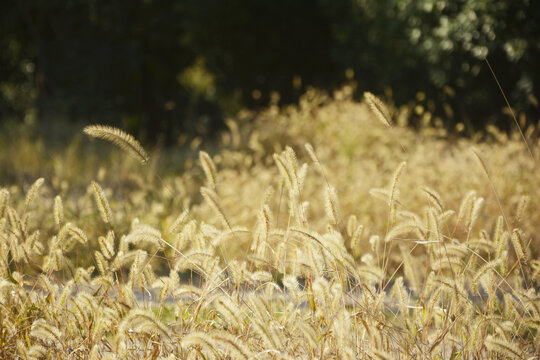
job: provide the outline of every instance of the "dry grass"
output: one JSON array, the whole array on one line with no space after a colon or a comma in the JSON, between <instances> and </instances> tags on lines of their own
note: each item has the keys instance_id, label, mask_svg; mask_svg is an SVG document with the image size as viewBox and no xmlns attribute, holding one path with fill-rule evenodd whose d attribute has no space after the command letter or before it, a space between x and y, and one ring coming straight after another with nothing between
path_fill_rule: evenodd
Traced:
<instances>
[{"instance_id":1,"label":"dry grass","mask_svg":"<svg viewBox=\"0 0 540 360\"><path fill-rule=\"evenodd\" d=\"M149 156L134 139L118 130L107 128L114 141L148 166L138 168L115 153L97 169L78 172L80 177L90 175L83 193L60 179L78 176L66 170L80 159L75 156L67 157L51 179L38 180L24 192L17 184L0 190L0 358L121 359L268 359L534 358L540 350L540 297L538 293L539 195L535 192L540 176L519 135L508 136L493 129L472 139L450 139L428 112L423 114L425 125L416 132L406 127L407 109L396 109L391 128L375 120L380 115L390 124L389 113L376 99L375 116L365 104L352 101L347 87L330 99L314 91L305 95L298 106L283 108L271 106L260 114L241 113L212 157L205 151L187 161L183 174L160 179Z\"/></svg>"}]
</instances>

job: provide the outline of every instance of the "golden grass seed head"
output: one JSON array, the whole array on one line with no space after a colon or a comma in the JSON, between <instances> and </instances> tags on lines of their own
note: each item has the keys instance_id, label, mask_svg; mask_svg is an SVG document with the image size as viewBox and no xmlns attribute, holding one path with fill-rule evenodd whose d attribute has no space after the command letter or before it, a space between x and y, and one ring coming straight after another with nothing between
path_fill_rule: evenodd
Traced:
<instances>
[{"instance_id":1,"label":"golden grass seed head","mask_svg":"<svg viewBox=\"0 0 540 360\"><path fill-rule=\"evenodd\" d=\"M385 238L385 242L388 242L393 240L403 235L405 235L416 231L418 227L418 226L414 220L406 220L397 224L389 231L388 232Z\"/></svg>"},{"instance_id":2,"label":"golden grass seed head","mask_svg":"<svg viewBox=\"0 0 540 360\"><path fill-rule=\"evenodd\" d=\"M524 246L522 238L521 233L519 229L515 229L512 231L511 240L512 244L514 248L516 254L519 260L525 263L527 262L528 258L525 247Z\"/></svg>"},{"instance_id":3,"label":"golden grass seed head","mask_svg":"<svg viewBox=\"0 0 540 360\"><path fill-rule=\"evenodd\" d=\"M50 253L44 257L42 263L42 270L48 272L57 271L60 269L60 265L58 261L58 258L55 253L48 252Z\"/></svg>"},{"instance_id":4,"label":"golden grass seed head","mask_svg":"<svg viewBox=\"0 0 540 360\"><path fill-rule=\"evenodd\" d=\"M396 191L399 186L401 178L403 171L407 164L408 163L404 161L400 163L400 164L393 174L392 180L390 188L390 200L389 198L390 203L396 200Z\"/></svg>"},{"instance_id":5,"label":"golden grass seed head","mask_svg":"<svg viewBox=\"0 0 540 360\"><path fill-rule=\"evenodd\" d=\"M531 266L533 271L531 278L533 281L537 280L540 276L540 261L536 260L534 260L531 262Z\"/></svg>"},{"instance_id":6,"label":"golden grass seed head","mask_svg":"<svg viewBox=\"0 0 540 360\"><path fill-rule=\"evenodd\" d=\"M98 344L96 344L92 346L92 347L89 354L89 360L100 360L103 358L103 354L100 353L100 345Z\"/></svg>"},{"instance_id":7,"label":"golden grass seed head","mask_svg":"<svg viewBox=\"0 0 540 360\"><path fill-rule=\"evenodd\" d=\"M442 242L443 238L440 230L440 226L436 212L434 209L427 209L428 229L430 233L430 240L433 241L438 242Z\"/></svg>"},{"instance_id":8,"label":"golden grass seed head","mask_svg":"<svg viewBox=\"0 0 540 360\"><path fill-rule=\"evenodd\" d=\"M28 353L28 358L32 360L46 358L47 356L50 352L47 348L39 344L33 344L31 348Z\"/></svg>"},{"instance_id":9,"label":"golden grass seed head","mask_svg":"<svg viewBox=\"0 0 540 360\"><path fill-rule=\"evenodd\" d=\"M518 225L522 220L525 213L528 205L529 203L530 197L526 195L525 195L520 198L516 211L515 220Z\"/></svg>"},{"instance_id":10,"label":"golden grass seed head","mask_svg":"<svg viewBox=\"0 0 540 360\"><path fill-rule=\"evenodd\" d=\"M438 216L438 220L441 225L446 224L446 223L455 213L455 211L453 210L446 210L448 211L444 211Z\"/></svg>"},{"instance_id":11,"label":"golden grass seed head","mask_svg":"<svg viewBox=\"0 0 540 360\"><path fill-rule=\"evenodd\" d=\"M473 280L473 284L477 284L481 278L491 271L495 271L497 267L501 265L502 261L503 260L499 258L486 263L477 270L474 275Z\"/></svg>"},{"instance_id":12,"label":"golden grass seed head","mask_svg":"<svg viewBox=\"0 0 540 360\"><path fill-rule=\"evenodd\" d=\"M490 178L490 175L487 167L479 152L476 148L472 147L471 150L478 162L484 171L488 178Z\"/></svg>"},{"instance_id":13,"label":"golden grass seed head","mask_svg":"<svg viewBox=\"0 0 540 360\"><path fill-rule=\"evenodd\" d=\"M305 146L305 148L309 156L318 169L320 170L322 169L322 165L321 165L319 160L316 154L312 145L308 143L306 143Z\"/></svg>"},{"instance_id":14,"label":"golden grass seed head","mask_svg":"<svg viewBox=\"0 0 540 360\"><path fill-rule=\"evenodd\" d=\"M284 162L287 170L291 179L292 186L291 191L297 196L299 196L302 186L302 182L303 180L300 175L298 168L298 163L297 159L296 154L290 146L286 146L286 148L283 154ZM305 176L305 172L308 168L301 170L304 171L303 177Z\"/></svg>"},{"instance_id":15,"label":"golden grass seed head","mask_svg":"<svg viewBox=\"0 0 540 360\"><path fill-rule=\"evenodd\" d=\"M282 348L282 343L280 335L275 326L271 320L264 321L259 317L252 317L252 323L253 329L261 339L266 347L270 349L278 349Z\"/></svg>"},{"instance_id":16,"label":"golden grass seed head","mask_svg":"<svg viewBox=\"0 0 540 360\"><path fill-rule=\"evenodd\" d=\"M18 339L16 343L17 351L20 358L24 360L29 360L28 351L28 350L24 341L19 339Z\"/></svg>"},{"instance_id":17,"label":"golden grass seed head","mask_svg":"<svg viewBox=\"0 0 540 360\"><path fill-rule=\"evenodd\" d=\"M268 205L270 202L275 192L275 190L273 186L270 186L266 188L266 189L263 196L262 203L264 205Z\"/></svg>"},{"instance_id":18,"label":"golden grass seed head","mask_svg":"<svg viewBox=\"0 0 540 360\"><path fill-rule=\"evenodd\" d=\"M215 348L214 340L205 332L193 331L181 338L181 344L186 347L197 347L202 348L201 350L207 350L209 353L206 355L208 356L217 351ZM200 349L196 352L200 353Z\"/></svg>"},{"instance_id":19,"label":"golden grass seed head","mask_svg":"<svg viewBox=\"0 0 540 360\"><path fill-rule=\"evenodd\" d=\"M370 351L374 352L372 357L377 360L389 360L393 358L391 354L386 351L381 349L374 348Z\"/></svg>"},{"instance_id":20,"label":"golden grass seed head","mask_svg":"<svg viewBox=\"0 0 540 360\"><path fill-rule=\"evenodd\" d=\"M221 201L216 192L210 189L202 186L200 190L202 195L207 202L210 206L217 214L223 223L223 227L227 228L231 228L231 223L228 216L225 211L224 207L222 205Z\"/></svg>"},{"instance_id":21,"label":"golden grass seed head","mask_svg":"<svg viewBox=\"0 0 540 360\"><path fill-rule=\"evenodd\" d=\"M108 201L105 193L99 184L94 181L93 180L92 184L95 201L99 211L101 217L104 222L111 225L112 216L112 212Z\"/></svg>"},{"instance_id":22,"label":"golden grass seed head","mask_svg":"<svg viewBox=\"0 0 540 360\"><path fill-rule=\"evenodd\" d=\"M141 224L138 225L126 236L125 241L128 244L133 244L139 246L143 244L149 244L158 248L159 249L163 249L163 244L161 235L160 231L150 226Z\"/></svg>"},{"instance_id":23,"label":"golden grass seed head","mask_svg":"<svg viewBox=\"0 0 540 360\"><path fill-rule=\"evenodd\" d=\"M53 213L55 222L57 226L61 226L64 216L63 205L62 200L60 196L56 196L54 202L54 208Z\"/></svg>"},{"instance_id":24,"label":"golden grass seed head","mask_svg":"<svg viewBox=\"0 0 540 360\"><path fill-rule=\"evenodd\" d=\"M467 246L471 249L480 250L484 251L488 253L492 251L493 250L493 246L492 242L481 238L475 238L467 242Z\"/></svg>"},{"instance_id":25,"label":"golden grass seed head","mask_svg":"<svg viewBox=\"0 0 540 360\"><path fill-rule=\"evenodd\" d=\"M465 243L461 243L455 239L452 239L450 243L445 244L444 246L440 246L434 249L434 254L438 257L442 257L446 256L459 258L463 259L467 258L470 254L470 250Z\"/></svg>"},{"instance_id":26,"label":"golden grass seed head","mask_svg":"<svg viewBox=\"0 0 540 360\"><path fill-rule=\"evenodd\" d=\"M255 283L270 283L273 281L273 277L271 273L267 271L255 271L250 274L250 280Z\"/></svg>"},{"instance_id":27,"label":"golden grass seed head","mask_svg":"<svg viewBox=\"0 0 540 360\"><path fill-rule=\"evenodd\" d=\"M372 266L362 266L364 265L357 267L357 273L360 279L361 279L370 285L374 285L379 283L383 280L384 276L383 270L381 268Z\"/></svg>"},{"instance_id":28,"label":"golden grass seed head","mask_svg":"<svg viewBox=\"0 0 540 360\"><path fill-rule=\"evenodd\" d=\"M471 231L480 213L480 211L484 203L484 199L482 197L475 199L475 200L471 209L471 212L469 217L468 222L469 231Z\"/></svg>"},{"instance_id":29,"label":"golden grass seed head","mask_svg":"<svg viewBox=\"0 0 540 360\"><path fill-rule=\"evenodd\" d=\"M444 256L446 257L437 258L432 261L430 265L432 270L435 271L449 270L452 272L460 271L464 265L462 261L459 257L448 257Z\"/></svg>"},{"instance_id":30,"label":"golden grass seed head","mask_svg":"<svg viewBox=\"0 0 540 360\"><path fill-rule=\"evenodd\" d=\"M514 344L506 340L492 336L493 335L488 335L485 340L485 344L487 348L491 352L504 356L511 359L523 359L523 352Z\"/></svg>"},{"instance_id":31,"label":"golden grass seed head","mask_svg":"<svg viewBox=\"0 0 540 360\"><path fill-rule=\"evenodd\" d=\"M94 286L102 286L104 290L105 289L109 289L112 288L115 284L110 271L107 275L102 275L94 277L90 283Z\"/></svg>"},{"instance_id":32,"label":"golden grass seed head","mask_svg":"<svg viewBox=\"0 0 540 360\"><path fill-rule=\"evenodd\" d=\"M109 260L113 258L115 254L114 245L114 232L110 231L109 231L106 237L100 236L98 239L98 241L101 253L105 258L105 259Z\"/></svg>"},{"instance_id":33,"label":"golden grass seed head","mask_svg":"<svg viewBox=\"0 0 540 360\"><path fill-rule=\"evenodd\" d=\"M45 319L38 319L33 322L31 327L30 336L31 336L44 341L49 341L53 343L58 342L62 336L62 332L57 328L51 324L47 323Z\"/></svg>"},{"instance_id":34,"label":"golden grass seed head","mask_svg":"<svg viewBox=\"0 0 540 360\"><path fill-rule=\"evenodd\" d=\"M199 158L208 183L208 187L215 189L217 181L217 170L215 165L208 153L203 151L199 151Z\"/></svg>"},{"instance_id":35,"label":"golden grass seed head","mask_svg":"<svg viewBox=\"0 0 540 360\"><path fill-rule=\"evenodd\" d=\"M71 281L65 285L59 298L56 304L59 310L66 304L68 297L72 295L72 292L74 283Z\"/></svg>"},{"instance_id":36,"label":"golden grass seed head","mask_svg":"<svg viewBox=\"0 0 540 360\"><path fill-rule=\"evenodd\" d=\"M350 237L352 237L356 229L358 221L356 215L350 215L347 222L347 235Z\"/></svg>"},{"instance_id":37,"label":"golden grass seed head","mask_svg":"<svg viewBox=\"0 0 540 360\"><path fill-rule=\"evenodd\" d=\"M280 155L274 153L273 157L276 164L283 180L285 181L290 192L294 192L295 186L295 178L294 178L285 162Z\"/></svg>"},{"instance_id":38,"label":"golden grass seed head","mask_svg":"<svg viewBox=\"0 0 540 360\"><path fill-rule=\"evenodd\" d=\"M170 269L169 275L171 291L174 293L174 292L178 287L180 283L180 278L178 274L174 269Z\"/></svg>"},{"instance_id":39,"label":"golden grass seed head","mask_svg":"<svg viewBox=\"0 0 540 360\"><path fill-rule=\"evenodd\" d=\"M166 338L170 338L170 333L168 328L160 321L156 317L150 310L147 310L140 308L136 309L132 309L127 315L121 322L118 329L120 333L127 334L129 330L136 332L150 333L154 332Z\"/></svg>"},{"instance_id":40,"label":"golden grass seed head","mask_svg":"<svg viewBox=\"0 0 540 360\"><path fill-rule=\"evenodd\" d=\"M443 213L444 206L440 195L434 190L428 187L423 187L422 189L426 195L431 205L432 206L436 208L439 213Z\"/></svg>"},{"instance_id":41,"label":"golden grass seed head","mask_svg":"<svg viewBox=\"0 0 540 360\"><path fill-rule=\"evenodd\" d=\"M228 296L224 295L218 298L215 303L216 309L222 316L225 323L230 325L238 329L242 329L242 312L238 305L232 301Z\"/></svg>"},{"instance_id":42,"label":"golden grass seed head","mask_svg":"<svg viewBox=\"0 0 540 360\"><path fill-rule=\"evenodd\" d=\"M182 230L182 228L187 219L189 215L189 213L187 209L185 209L176 219L170 227L169 229L169 233L174 235L175 234Z\"/></svg>"},{"instance_id":43,"label":"golden grass seed head","mask_svg":"<svg viewBox=\"0 0 540 360\"><path fill-rule=\"evenodd\" d=\"M96 265L100 274L104 276L108 273L109 269L109 265L105 258L102 254L101 252L95 251L94 253L95 257Z\"/></svg>"},{"instance_id":44,"label":"golden grass seed head","mask_svg":"<svg viewBox=\"0 0 540 360\"><path fill-rule=\"evenodd\" d=\"M13 235L9 236L10 243L9 245L10 249L10 253L12 257L14 262L19 262L23 259L23 255L24 256L22 247L18 242L17 237Z\"/></svg>"},{"instance_id":45,"label":"golden grass seed head","mask_svg":"<svg viewBox=\"0 0 540 360\"><path fill-rule=\"evenodd\" d=\"M160 288L158 295L159 302L162 304L164 303L168 295L170 294L171 290L171 282L169 278L164 278L166 279L159 279L156 283Z\"/></svg>"},{"instance_id":46,"label":"golden grass seed head","mask_svg":"<svg viewBox=\"0 0 540 360\"><path fill-rule=\"evenodd\" d=\"M19 215L15 209L9 206L7 208L7 217L9 226L17 233L21 234L23 227L22 223L20 219Z\"/></svg>"},{"instance_id":47,"label":"golden grass seed head","mask_svg":"<svg viewBox=\"0 0 540 360\"><path fill-rule=\"evenodd\" d=\"M408 295L405 289L403 279L402 277L398 277L395 281L391 292L392 296L398 300L399 306L402 313L403 314L408 314L409 310L408 309Z\"/></svg>"},{"instance_id":48,"label":"golden grass seed head","mask_svg":"<svg viewBox=\"0 0 540 360\"><path fill-rule=\"evenodd\" d=\"M0 219L3 218L6 212L6 209L9 203L10 194L8 190L6 189L0 189Z\"/></svg>"},{"instance_id":49,"label":"golden grass seed head","mask_svg":"<svg viewBox=\"0 0 540 360\"><path fill-rule=\"evenodd\" d=\"M369 239L369 243L371 247L371 251L373 252L377 252L380 245L380 237L377 235L371 235Z\"/></svg>"},{"instance_id":50,"label":"golden grass seed head","mask_svg":"<svg viewBox=\"0 0 540 360\"><path fill-rule=\"evenodd\" d=\"M269 206L265 204L261 209L260 213L259 214L259 221L263 228L263 235L264 233L263 239L265 242L268 238L268 236L270 231L272 220L272 212Z\"/></svg>"},{"instance_id":51,"label":"golden grass seed head","mask_svg":"<svg viewBox=\"0 0 540 360\"><path fill-rule=\"evenodd\" d=\"M294 294L297 294L300 288L298 281L296 276L292 275L285 275L283 278L283 284L287 290Z\"/></svg>"},{"instance_id":52,"label":"golden grass seed head","mask_svg":"<svg viewBox=\"0 0 540 360\"><path fill-rule=\"evenodd\" d=\"M388 204L390 199L390 191L387 189L377 188L373 188L369 190L369 194L374 198L382 201Z\"/></svg>"},{"instance_id":53,"label":"golden grass seed head","mask_svg":"<svg viewBox=\"0 0 540 360\"><path fill-rule=\"evenodd\" d=\"M130 277L134 276L142 271L142 267L146 260L148 254L146 251L142 250L135 250L133 254L133 258L130 270Z\"/></svg>"},{"instance_id":54,"label":"golden grass seed head","mask_svg":"<svg viewBox=\"0 0 540 360\"><path fill-rule=\"evenodd\" d=\"M25 209L29 209L28 208L30 204L37 195L40 188L44 182L44 178L38 178L32 185L28 191L27 194L25 202Z\"/></svg>"},{"instance_id":55,"label":"golden grass seed head","mask_svg":"<svg viewBox=\"0 0 540 360\"><path fill-rule=\"evenodd\" d=\"M227 332L221 331L215 331L209 334L215 344L222 348L235 359L252 359L254 354L250 350L248 346L240 338L233 335Z\"/></svg>"},{"instance_id":56,"label":"golden grass seed head","mask_svg":"<svg viewBox=\"0 0 540 360\"><path fill-rule=\"evenodd\" d=\"M124 235L122 235L120 239L118 248L118 252L122 252L124 253L128 252L129 247L128 236Z\"/></svg>"},{"instance_id":57,"label":"golden grass seed head","mask_svg":"<svg viewBox=\"0 0 540 360\"><path fill-rule=\"evenodd\" d=\"M465 218L470 216L472 209L474 203L476 199L476 191L472 190L467 193L467 194L462 201L458 212L458 216L456 222L458 225ZM467 228L470 223L470 219L466 219Z\"/></svg>"},{"instance_id":58,"label":"golden grass seed head","mask_svg":"<svg viewBox=\"0 0 540 360\"><path fill-rule=\"evenodd\" d=\"M304 186L305 180L307 173L308 168L308 164L304 163L300 168L298 171L298 188L301 192Z\"/></svg>"},{"instance_id":59,"label":"golden grass seed head","mask_svg":"<svg viewBox=\"0 0 540 360\"><path fill-rule=\"evenodd\" d=\"M354 232L350 240L350 247L352 251L354 256L358 256L359 255L361 250L360 245L362 238L364 230L364 226L362 225L358 225L354 231Z\"/></svg>"},{"instance_id":60,"label":"golden grass seed head","mask_svg":"<svg viewBox=\"0 0 540 360\"><path fill-rule=\"evenodd\" d=\"M371 112L375 115L376 119L386 126L388 127L392 127L392 123L390 114L385 104L376 96L369 92L364 92L364 97L365 101L369 108Z\"/></svg>"},{"instance_id":61,"label":"golden grass seed head","mask_svg":"<svg viewBox=\"0 0 540 360\"><path fill-rule=\"evenodd\" d=\"M128 134L117 128L103 125L91 125L84 128L83 132L89 136L102 139L110 142L131 154L135 158L140 161L143 165L149 163L149 158L146 152L139 142L129 134Z\"/></svg>"},{"instance_id":62,"label":"golden grass seed head","mask_svg":"<svg viewBox=\"0 0 540 360\"><path fill-rule=\"evenodd\" d=\"M337 225L340 221L340 215L339 204L337 195L336 191L334 187L328 186L325 193L326 197L325 198L325 208L326 214L330 220L333 225Z\"/></svg>"},{"instance_id":63,"label":"golden grass seed head","mask_svg":"<svg viewBox=\"0 0 540 360\"><path fill-rule=\"evenodd\" d=\"M337 347L336 351L339 358L346 360L351 360L355 359L352 347L352 338L353 330L351 326L350 315L348 311L344 308L340 308L337 312L336 320L333 327L334 329L336 343Z\"/></svg>"},{"instance_id":64,"label":"golden grass seed head","mask_svg":"<svg viewBox=\"0 0 540 360\"><path fill-rule=\"evenodd\" d=\"M318 334L312 325L300 320L297 320L295 325L297 329L303 335L303 339L307 341L311 349L316 349L319 345L320 344L319 340L319 336Z\"/></svg>"},{"instance_id":65,"label":"golden grass seed head","mask_svg":"<svg viewBox=\"0 0 540 360\"><path fill-rule=\"evenodd\" d=\"M286 145L285 152L285 157L289 166L290 170L294 171L295 170L298 168L298 163L296 154L292 148L293 147L287 146Z\"/></svg>"},{"instance_id":66,"label":"golden grass seed head","mask_svg":"<svg viewBox=\"0 0 540 360\"><path fill-rule=\"evenodd\" d=\"M67 230L69 234L82 244L86 244L88 241L88 239L84 231L78 227L73 224L70 223L68 227L67 225Z\"/></svg>"}]
</instances>

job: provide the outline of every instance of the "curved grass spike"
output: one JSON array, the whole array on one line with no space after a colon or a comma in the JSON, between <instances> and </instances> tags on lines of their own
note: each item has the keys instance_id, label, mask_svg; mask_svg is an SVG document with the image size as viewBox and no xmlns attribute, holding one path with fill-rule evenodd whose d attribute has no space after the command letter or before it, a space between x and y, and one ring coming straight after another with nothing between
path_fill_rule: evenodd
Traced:
<instances>
[{"instance_id":1,"label":"curved grass spike","mask_svg":"<svg viewBox=\"0 0 540 360\"><path fill-rule=\"evenodd\" d=\"M210 189L205 187L201 187L200 191L205 200L206 200L210 206L219 216L222 221L224 227L232 230L231 223L226 213L216 192Z\"/></svg>"},{"instance_id":2,"label":"curved grass spike","mask_svg":"<svg viewBox=\"0 0 540 360\"><path fill-rule=\"evenodd\" d=\"M55 222L57 226L61 226L64 217L63 212L63 205L62 200L60 196L56 196L54 202L54 206L53 211Z\"/></svg>"},{"instance_id":3,"label":"curved grass spike","mask_svg":"<svg viewBox=\"0 0 540 360\"><path fill-rule=\"evenodd\" d=\"M325 194L325 210L327 215L331 221L333 225L337 225L340 221L339 206L337 194L335 188L329 185Z\"/></svg>"},{"instance_id":4,"label":"curved grass spike","mask_svg":"<svg viewBox=\"0 0 540 360\"><path fill-rule=\"evenodd\" d=\"M29 208L28 207L37 195L39 190L41 186L44 182L44 178L38 178L32 185L28 191L27 194L25 202L25 210Z\"/></svg>"},{"instance_id":5,"label":"curved grass spike","mask_svg":"<svg viewBox=\"0 0 540 360\"><path fill-rule=\"evenodd\" d=\"M388 127L392 127L392 123L390 114L387 108L381 100L370 92L365 92L364 97L368 106L371 111L379 121L383 124Z\"/></svg>"},{"instance_id":6,"label":"curved grass spike","mask_svg":"<svg viewBox=\"0 0 540 360\"><path fill-rule=\"evenodd\" d=\"M217 172L216 167L208 153L204 151L200 151L199 154L199 158L209 186L214 189L216 188L216 174Z\"/></svg>"},{"instance_id":7,"label":"curved grass spike","mask_svg":"<svg viewBox=\"0 0 540 360\"><path fill-rule=\"evenodd\" d=\"M99 184L92 180L92 185L94 192L94 198L102 219L106 223L111 224L112 212L108 201L106 197L105 193Z\"/></svg>"},{"instance_id":8,"label":"curved grass spike","mask_svg":"<svg viewBox=\"0 0 540 360\"><path fill-rule=\"evenodd\" d=\"M149 160L148 154L146 152L139 142L132 136L117 128L104 125L91 125L84 127L83 132L88 135L108 141L112 143L131 154L134 157L140 161L144 165L148 164Z\"/></svg>"},{"instance_id":9,"label":"curved grass spike","mask_svg":"<svg viewBox=\"0 0 540 360\"><path fill-rule=\"evenodd\" d=\"M392 118L390 113L386 105L376 96L370 92L364 92L364 96L365 102L370 110L380 122L389 128L393 128ZM398 143L402 149L403 153L407 153L408 151L399 140Z\"/></svg>"},{"instance_id":10,"label":"curved grass spike","mask_svg":"<svg viewBox=\"0 0 540 360\"><path fill-rule=\"evenodd\" d=\"M0 192L0 219L3 218L6 211L6 209L8 206L10 194L8 190L6 189L1 189Z\"/></svg>"}]
</instances>

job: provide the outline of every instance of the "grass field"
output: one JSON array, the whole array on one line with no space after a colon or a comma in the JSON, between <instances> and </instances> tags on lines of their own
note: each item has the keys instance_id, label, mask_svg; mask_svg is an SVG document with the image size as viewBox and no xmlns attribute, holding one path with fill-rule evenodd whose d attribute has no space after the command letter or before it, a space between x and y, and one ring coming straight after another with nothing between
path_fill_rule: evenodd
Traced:
<instances>
[{"instance_id":1,"label":"grass field","mask_svg":"<svg viewBox=\"0 0 540 360\"><path fill-rule=\"evenodd\" d=\"M537 159L540 148L533 127L523 129L526 142L517 130L509 135L491 127L465 137L457 132L448 133L424 107L388 109L369 94L362 103L351 100L352 89L346 87L329 97L316 91L307 92L296 106L271 106L258 113L243 112L228 121L229 128L217 143L194 138L184 150L145 149L126 133L103 127L81 128L66 147L55 147L43 136L36 139L19 130L0 138L0 267L0 358L10 359L278 359L537 359L540 351L539 239L540 223ZM417 129L407 126L412 111L422 119Z\"/></svg>"}]
</instances>

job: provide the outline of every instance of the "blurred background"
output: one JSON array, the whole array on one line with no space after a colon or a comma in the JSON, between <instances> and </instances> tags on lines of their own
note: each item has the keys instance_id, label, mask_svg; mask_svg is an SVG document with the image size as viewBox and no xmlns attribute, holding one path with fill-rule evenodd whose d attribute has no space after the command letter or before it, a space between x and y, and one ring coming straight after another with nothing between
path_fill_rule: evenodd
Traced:
<instances>
[{"instance_id":1,"label":"blurred background","mask_svg":"<svg viewBox=\"0 0 540 360\"><path fill-rule=\"evenodd\" d=\"M223 127L225 119L243 109L259 109L271 103L292 104L311 86L330 92L346 84L353 85L357 98L365 91L372 91L396 106L411 105L413 109L428 109L448 130L463 122L468 129L480 129L491 123L508 130L512 125L504 100L483 58L487 56L521 121L536 125L539 119L540 53L540 1L526 0L235 0L215 0L2 0L0 6L0 125L4 130L21 123L60 137L67 124L98 123L120 126L145 142L175 144L197 136L210 136Z\"/></svg>"}]
</instances>

